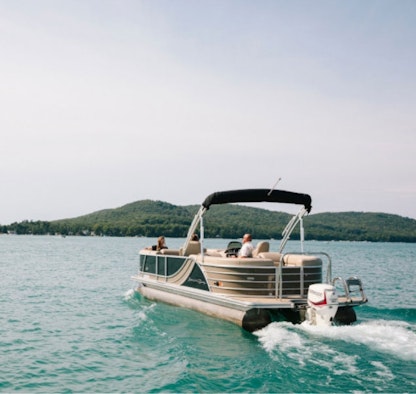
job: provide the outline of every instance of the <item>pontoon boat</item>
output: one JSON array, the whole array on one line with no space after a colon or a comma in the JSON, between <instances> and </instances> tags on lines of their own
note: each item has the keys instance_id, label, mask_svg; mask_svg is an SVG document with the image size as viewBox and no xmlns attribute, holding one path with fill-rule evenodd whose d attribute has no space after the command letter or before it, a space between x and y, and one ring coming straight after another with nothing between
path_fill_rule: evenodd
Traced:
<instances>
[{"instance_id":1,"label":"pontoon boat","mask_svg":"<svg viewBox=\"0 0 416 394\"><path fill-rule=\"evenodd\" d=\"M188 308L233 322L250 331L260 329L275 320L286 320L298 323L306 320L315 325L350 324L356 321L356 314L353 308L367 302L361 280L355 276L345 279L340 277L332 278L330 256L324 252L304 253L304 240L303 217L311 211L311 197L307 194L296 193L280 190L256 189L246 189L212 193L205 199L190 226L187 237L182 247L176 250L164 249L157 251L144 249L140 251L140 266L138 274L132 277L138 284L137 291L146 298ZM222 249L208 249L204 247L204 215L212 205L231 203L258 203L260 202L298 204L302 206L299 212L292 217L282 234L282 239L278 250L271 252L269 241L258 242L251 258L238 257L239 242L235 242ZM292 232L299 223L300 229L300 251L295 253L284 250ZM200 241L193 241L192 237L199 227Z\"/></svg>"}]
</instances>

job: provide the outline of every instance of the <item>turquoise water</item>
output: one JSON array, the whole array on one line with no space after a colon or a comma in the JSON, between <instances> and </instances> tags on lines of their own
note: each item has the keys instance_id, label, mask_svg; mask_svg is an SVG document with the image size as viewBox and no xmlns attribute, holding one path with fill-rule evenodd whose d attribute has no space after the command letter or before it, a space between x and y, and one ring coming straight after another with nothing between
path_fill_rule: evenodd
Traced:
<instances>
[{"instance_id":1,"label":"turquoise water","mask_svg":"<svg viewBox=\"0 0 416 394\"><path fill-rule=\"evenodd\" d=\"M134 238L114 238L9 236L1 235L0 240L0 392L260 392L416 392L416 245L339 242L307 242L306 250L329 252L333 259L333 274L344 276L356 274L362 278L370 303L357 309L358 321L354 326L322 328L276 322L251 335L235 325L188 310L142 299L133 292L135 284L130 278L138 269L138 249L154 243L154 239ZM209 247L223 247L227 240L209 240ZM170 247L180 246L184 240L166 239Z\"/></svg>"}]
</instances>

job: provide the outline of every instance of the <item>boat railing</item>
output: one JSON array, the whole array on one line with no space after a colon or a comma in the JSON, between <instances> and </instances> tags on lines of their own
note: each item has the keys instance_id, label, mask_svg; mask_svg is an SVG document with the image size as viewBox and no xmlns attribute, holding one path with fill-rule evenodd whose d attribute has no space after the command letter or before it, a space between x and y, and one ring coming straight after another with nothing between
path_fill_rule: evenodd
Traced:
<instances>
[{"instance_id":1,"label":"boat railing","mask_svg":"<svg viewBox=\"0 0 416 394\"><path fill-rule=\"evenodd\" d=\"M332 285L337 289L339 297L345 297L348 302L352 302L354 295L357 295L361 302L366 302L367 298L364 292L362 281L357 276L347 278L349 279L345 279L341 277L336 277L332 279ZM340 292L341 289L336 285L340 285L344 293Z\"/></svg>"},{"instance_id":2,"label":"boat railing","mask_svg":"<svg viewBox=\"0 0 416 394\"><path fill-rule=\"evenodd\" d=\"M307 252L309 253L301 252L288 252L281 255L278 266L276 268L276 276L275 285L276 289L275 293L277 298L282 299L283 297L283 266L288 267L285 263L289 256L295 255L306 256L324 256L327 262L326 269L326 283L330 283L331 278L332 274L332 264L331 257L325 252ZM305 298L305 286L304 282L305 278L304 269L305 267L301 266L300 269L301 274L300 275L301 284L300 285L300 296Z\"/></svg>"}]
</instances>

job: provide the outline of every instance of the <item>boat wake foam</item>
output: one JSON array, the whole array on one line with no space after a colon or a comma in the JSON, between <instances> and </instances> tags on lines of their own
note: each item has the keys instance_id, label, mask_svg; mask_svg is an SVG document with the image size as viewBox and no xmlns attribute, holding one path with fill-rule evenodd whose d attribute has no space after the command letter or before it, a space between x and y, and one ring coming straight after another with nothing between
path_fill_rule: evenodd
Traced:
<instances>
[{"instance_id":1,"label":"boat wake foam","mask_svg":"<svg viewBox=\"0 0 416 394\"><path fill-rule=\"evenodd\" d=\"M125 301L129 301L134 298L135 294L135 293L134 289L130 289L124 293L124 299Z\"/></svg>"},{"instance_id":2,"label":"boat wake foam","mask_svg":"<svg viewBox=\"0 0 416 394\"><path fill-rule=\"evenodd\" d=\"M414 345L416 340L415 327L402 322L394 321L372 321L353 326L333 327L318 327L307 324L295 325L287 322L273 323L254 333L258 338L262 346L280 369L290 371L293 379L297 379L307 386L319 370L326 379L322 387L331 387L338 382L353 380L363 388L370 387L372 391L385 391L387 387L394 387L396 365L410 364L416 362L416 351ZM390 362L379 361L386 359L376 356L382 352L393 355ZM403 373L412 375L411 368ZM310 389L315 392L316 387Z\"/></svg>"},{"instance_id":3,"label":"boat wake foam","mask_svg":"<svg viewBox=\"0 0 416 394\"><path fill-rule=\"evenodd\" d=\"M285 322L281 323L273 323L253 334L258 336L260 342L266 351L271 352L280 352L284 353L291 349L294 354L300 351L304 355L310 352L321 352L325 351L331 353L334 349L338 349L333 346L334 341L340 341L351 345L364 346L374 351L390 354L399 359L410 361L416 361L416 325L401 321L387 320L373 320L350 326L341 326L321 327L310 325L307 321L299 325L294 325Z\"/></svg>"},{"instance_id":4,"label":"boat wake foam","mask_svg":"<svg viewBox=\"0 0 416 394\"><path fill-rule=\"evenodd\" d=\"M148 314L155 306L155 304L151 304L151 305L146 306L142 309L139 311L137 316L138 320L142 322L147 320L148 318Z\"/></svg>"},{"instance_id":5,"label":"boat wake foam","mask_svg":"<svg viewBox=\"0 0 416 394\"><path fill-rule=\"evenodd\" d=\"M142 296L137 293L134 289L129 289L124 293L123 298L124 302L126 302L129 307L133 309L138 310L137 315L139 321L143 321L147 320L148 313L157 305L153 303L149 304L148 302L144 303Z\"/></svg>"},{"instance_id":6,"label":"boat wake foam","mask_svg":"<svg viewBox=\"0 0 416 394\"><path fill-rule=\"evenodd\" d=\"M358 356L354 354L347 354L337 349L331 344L326 344L325 341L313 339L300 325L294 325L288 322L281 323L272 323L266 327L254 333L258 338L264 349L269 353L270 357L280 365L284 369L295 371L299 368L293 368L293 364L300 366L303 371L309 367L327 370L329 374L338 375L359 375Z\"/></svg>"}]
</instances>

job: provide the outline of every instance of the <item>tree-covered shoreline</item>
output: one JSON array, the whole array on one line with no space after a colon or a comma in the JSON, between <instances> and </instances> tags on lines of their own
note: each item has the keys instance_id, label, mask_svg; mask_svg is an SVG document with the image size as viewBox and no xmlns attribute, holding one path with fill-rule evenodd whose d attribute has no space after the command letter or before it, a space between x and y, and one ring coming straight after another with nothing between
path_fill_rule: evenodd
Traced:
<instances>
[{"instance_id":1,"label":"tree-covered shoreline","mask_svg":"<svg viewBox=\"0 0 416 394\"><path fill-rule=\"evenodd\" d=\"M44 235L49 234L97 236L122 236L133 237L137 236L156 237L161 234L170 237L185 237L191 222L199 207L195 205L187 206L177 206L162 201L142 200L113 209L108 209L75 218L50 221L24 221L0 226L0 233ZM386 213L356 212L310 214L304 218L306 240L332 240L386 242L416 242L416 220ZM218 237L225 238L236 238L247 232L251 232L256 239L280 239L282 231L292 215L287 213L233 204L213 206L205 215L205 237L210 238ZM293 238L297 236L296 229Z\"/></svg>"}]
</instances>

